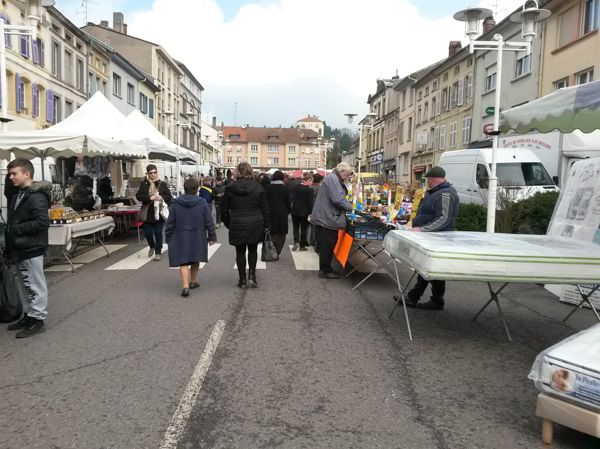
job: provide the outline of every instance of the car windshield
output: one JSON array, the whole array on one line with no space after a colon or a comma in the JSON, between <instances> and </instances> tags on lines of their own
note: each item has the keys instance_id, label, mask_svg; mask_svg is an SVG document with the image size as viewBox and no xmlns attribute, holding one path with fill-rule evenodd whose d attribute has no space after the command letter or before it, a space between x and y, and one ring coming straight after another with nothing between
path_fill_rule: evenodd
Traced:
<instances>
[{"instance_id":1,"label":"car windshield","mask_svg":"<svg viewBox=\"0 0 600 449\"><path fill-rule=\"evenodd\" d=\"M543 186L554 185L554 183L542 164L538 162L527 162L525 163L505 163L497 164L497 172L498 182L500 186Z\"/></svg>"}]
</instances>

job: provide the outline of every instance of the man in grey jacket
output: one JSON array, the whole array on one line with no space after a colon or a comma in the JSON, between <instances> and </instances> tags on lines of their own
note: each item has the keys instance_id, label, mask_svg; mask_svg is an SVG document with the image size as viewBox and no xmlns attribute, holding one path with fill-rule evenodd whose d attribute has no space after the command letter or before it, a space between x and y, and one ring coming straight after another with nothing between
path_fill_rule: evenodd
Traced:
<instances>
[{"instance_id":1,"label":"man in grey jacket","mask_svg":"<svg viewBox=\"0 0 600 449\"><path fill-rule=\"evenodd\" d=\"M344 230L346 226L345 211L352 211L352 205L346 198L348 192L344 182L353 175L353 169L349 164L342 162L322 181L313 208L310 218L310 223L316 226L317 244L319 255L319 277L327 279L336 279L341 276L332 270L331 264L338 236L338 230Z\"/></svg>"}]
</instances>

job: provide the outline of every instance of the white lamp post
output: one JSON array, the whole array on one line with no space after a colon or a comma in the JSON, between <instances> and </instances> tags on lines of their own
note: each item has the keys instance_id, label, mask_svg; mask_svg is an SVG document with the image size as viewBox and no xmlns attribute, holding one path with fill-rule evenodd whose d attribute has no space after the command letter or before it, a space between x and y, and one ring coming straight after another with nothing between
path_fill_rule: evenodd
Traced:
<instances>
[{"instance_id":1,"label":"white lamp post","mask_svg":"<svg viewBox=\"0 0 600 449\"><path fill-rule=\"evenodd\" d=\"M493 141L491 174L488 187L487 232L494 234L497 197L497 184L496 165L499 135L500 107L502 76L502 62L503 51L525 52L530 55L531 49L531 42L536 35L536 22L545 19L550 16L550 10L540 9L537 0L529 0L524 3L521 11L514 14L510 17L511 22L522 23L522 37L525 41L519 42L504 41L503 36L499 34L495 34L492 41L477 41L476 39L479 34L479 21L493 14L491 10L484 8L468 8L453 15L456 20L465 22L465 35L469 37L470 42L469 47L472 54L475 50L492 51L497 51L497 66L494 113Z\"/></svg>"}]
</instances>

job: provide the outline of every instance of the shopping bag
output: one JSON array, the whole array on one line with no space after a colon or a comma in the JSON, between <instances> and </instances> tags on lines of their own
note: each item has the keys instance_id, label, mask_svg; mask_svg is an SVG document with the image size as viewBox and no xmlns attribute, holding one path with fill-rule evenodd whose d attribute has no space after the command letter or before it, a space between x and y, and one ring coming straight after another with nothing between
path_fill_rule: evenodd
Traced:
<instances>
[{"instance_id":1,"label":"shopping bag","mask_svg":"<svg viewBox=\"0 0 600 449\"><path fill-rule=\"evenodd\" d=\"M267 229L265 232L265 237L263 242L262 247L261 261L267 262L270 261L274 261L278 260L279 256L276 249L271 237L270 233Z\"/></svg>"},{"instance_id":2,"label":"shopping bag","mask_svg":"<svg viewBox=\"0 0 600 449\"><path fill-rule=\"evenodd\" d=\"M23 304L30 301L29 293L21 275L18 265L12 263L2 254L0 257L0 323L6 323L11 322L20 318L23 312Z\"/></svg>"},{"instance_id":3,"label":"shopping bag","mask_svg":"<svg viewBox=\"0 0 600 449\"><path fill-rule=\"evenodd\" d=\"M162 219L166 221L167 221L169 217L169 208L165 201L161 199L159 209L160 207L160 217L164 218Z\"/></svg>"}]
</instances>

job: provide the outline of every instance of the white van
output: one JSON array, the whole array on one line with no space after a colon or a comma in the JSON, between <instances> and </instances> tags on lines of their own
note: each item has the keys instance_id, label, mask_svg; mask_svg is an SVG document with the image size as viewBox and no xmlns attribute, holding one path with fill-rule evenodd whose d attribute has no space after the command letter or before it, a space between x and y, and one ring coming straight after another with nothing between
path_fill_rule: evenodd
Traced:
<instances>
[{"instance_id":1,"label":"white van","mask_svg":"<svg viewBox=\"0 0 600 449\"><path fill-rule=\"evenodd\" d=\"M501 207L502 200L519 201L540 192L554 191L558 189L540 160L531 150L524 148L499 148L497 152L498 206ZM456 189L462 203L486 204L488 196L488 183L491 172L492 154L492 148L483 149L467 149L443 152L439 163L445 170L447 179Z\"/></svg>"}]
</instances>

